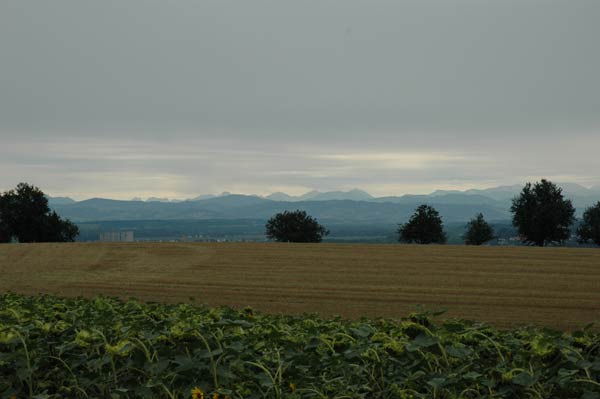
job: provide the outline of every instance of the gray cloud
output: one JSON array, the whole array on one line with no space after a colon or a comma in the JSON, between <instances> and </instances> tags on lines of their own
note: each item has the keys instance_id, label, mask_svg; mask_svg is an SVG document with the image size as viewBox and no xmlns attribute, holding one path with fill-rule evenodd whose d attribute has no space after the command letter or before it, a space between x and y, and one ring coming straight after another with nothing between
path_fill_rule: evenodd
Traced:
<instances>
[{"instance_id":1,"label":"gray cloud","mask_svg":"<svg viewBox=\"0 0 600 399\"><path fill-rule=\"evenodd\" d=\"M437 188L467 188L548 176L589 184L600 184L595 150L600 146L600 53L598 49L600 3L594 0L418 1L212 1L106 0L101 2L6 0L0 4L0 190L23 180L34 181L54 194L98 195L128 198L137 195L186 196L222 190L263 193L280 189L295 192L311 189L365 188L377 194L430 191Z\"/></svg>"}]
</instances>

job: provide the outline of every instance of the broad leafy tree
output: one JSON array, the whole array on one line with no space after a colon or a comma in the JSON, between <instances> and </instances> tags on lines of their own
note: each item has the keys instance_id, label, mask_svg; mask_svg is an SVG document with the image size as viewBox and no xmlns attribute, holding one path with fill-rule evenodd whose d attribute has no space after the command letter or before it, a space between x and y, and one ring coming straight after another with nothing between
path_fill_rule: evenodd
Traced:
<instances>
[{"instance_id":1,"label":"broad leafy tree","mask_svg":"<svg viewBox=\"0 0 600 399\"><path fill-rule=\"evenodd\" d=\"M74 241L79 232L78 227L68 220L61 219L56 213L49 210L47 198L39 188L25 183L21 183L13 190L9 190L0 196L0 242L9 242L14 238L21 242L59 242Z\"/></svg>"},{"instance_id":2,"label":"broad leafy tree","mask_svg":"<svg viewBox=\"0 0 600 399\"><path fill-rule=\"evenodd\" d=\"M447 237L443 229L443 225L442 220L437 210L428 205L421 205L414 212L407 224L400 225L398 232L400 241L411 243L424 244L430 244L434 243L443 244L447 241Z\"/></svg>"},{"instance_id":3,"label":"broad leafy tree","mask_svg":"<svg viewBox=\"0 0 600 399\"><path fill-rule=\"evenodd\" d=\"M60 218L56 212L53 211L48 214L45 220L43 241L48 242L73 242L79 234L79 230L77 226L68 220Z\"/></svg>"},{"instance_id":4,"label":"broad leafy tree","mask_svg":"<svg viewBox=\"0 0 600 399\"><path fill-rule=\"evenodd\" d=\"M321 242L323 238L329 234L329 231L316 220L304 211L298 210L294 211L285 211L274 216L266 223L266 236L270 239L279 242L297 242L312 243Z\"/></svg>"},{"instance_id":5,"label":"broad leafy tree","mask_svg":"<svg viewBox=\"0 0 600 399\"><path fill-rule=\"evenodd\" d=\"M476 217L469 221L466 227L467 230L464 237L466 245L481 245L495 238L493 228L486 222L482 213L479 213Z\"/></svg>"},{"instance_id":6,"label":"broad leafy tree","mask_svg":"<svg viewBox=\"0 0 600 399\"><path fill-rule=\"evenodd\" d=\"M11 241L12 235L9 228L9 225L8 200L4 195L0 194L0 243L5 243Z\"/></svg>"},{"instance_id":7,"label":"broad leafy tree","mask_svg":"<svg viewBox=\"0 0 600 399\"><path fill-rule=\"evenodd\" d=\"M548 180L542 179L541 182L536 182L533 186L530 182L526 184L519 195L513 199L511 209L513 216L513 224L518 230L523 242L534 245L541 246L554 243L561 243L570 237L571 227L575 220L575 210L571 201L563 197L562 189Z\"/></svg>"},{"instance_id":8,"label":"broad leafy tree","mask_svg":"<svg viewBox=\"0 0 600 399\"><path fill-rule=\"evenodd\" d=\"M600 247L600 201L597 204L591 207L587 208L583 215L582 222L577 231L578 238L579 242L584 243L591 241Z\"/></svg>"}]
</instances>

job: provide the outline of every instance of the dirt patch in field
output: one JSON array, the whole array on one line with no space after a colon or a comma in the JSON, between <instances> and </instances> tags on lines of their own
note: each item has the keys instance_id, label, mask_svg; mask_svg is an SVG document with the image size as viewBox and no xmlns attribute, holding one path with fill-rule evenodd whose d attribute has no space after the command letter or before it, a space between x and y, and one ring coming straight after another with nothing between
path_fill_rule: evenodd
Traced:
<instances>
[{"instance_id":1,"label":"dirt patch in field","mask_svg":"<svg viewBox=\"0 0 600 399\"><path fill-rule=\"evenodd\" d=\"M77 244L18 244L0 245L0 290L30 294L49 293L69 296L102 294L123 297L136 297L144 300L174 302L189 301L211 305L251 306L265 311L289 313L316 312L326 315L338 314L345 317L378 316L395 317L404 315L418 304L434 309L448 309L448 316L488 321L502 327L524 324L535 324L570 329L600 320L600 250L556 248L322 244L239 244L95 243Z\"/></svg>"}]
</instances>

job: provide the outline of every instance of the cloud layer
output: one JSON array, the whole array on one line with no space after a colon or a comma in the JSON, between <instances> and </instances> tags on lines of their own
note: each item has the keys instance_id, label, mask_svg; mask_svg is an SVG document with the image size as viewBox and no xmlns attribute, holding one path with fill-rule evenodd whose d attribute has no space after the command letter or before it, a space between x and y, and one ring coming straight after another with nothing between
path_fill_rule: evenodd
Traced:
<instances>
[{"instance_id":1,"label":"cloud layer","mask_svg":"<svg viewBox=\"0 0 600 399\"><path fill-rule=\"evenodd\" d=\"M129 197L138 196L183 197L224 190L247 193L364 188L377 195L432 191L438 188L467 188L519 182L544 176L587 184L600 184L599 162L594 150L600 147L600 53L596 48L600 30L600 2L593 0L528 2L517 0L491 2L430 0L426 1L342 0L324 1L214 1L106 0L101 2L8 0L0 2L0 189L10 188L19 181L33 181L55 195Z\"/></svg>"},{"instance_id":2,"label":"cloud layer","mask_svg":"<svg viewBox=\"0 0 600 399\"><path fill-rule=\"evenodd\" d=\"M425 193L438 189L464 189L516 183L543 177L591 185L599 182L600 160L595 156L600 144L600 139L564 137L546 139L541 143L536 139L521 138L514 141L497 138L479 141L468 146L447 143L442 147L433 143L429 146L409 147L387 143L359 147L351 143L341 147L332 143L283 140L264 142L250 140L221 140L198 138L180 138L176 140L56 137L50 139L30 138L17 138L4 142L0 160L3 188L9 188L23 180L39 185L53 195L70 195L80 199L99 196L127 199L134 197L150 197L189 198L201 194L225 191L252 194L266 194L278 191L300 194L311 189L321 190L363 188L375 195L395 195L407 193Z\"/></svg>"}]
</instances>

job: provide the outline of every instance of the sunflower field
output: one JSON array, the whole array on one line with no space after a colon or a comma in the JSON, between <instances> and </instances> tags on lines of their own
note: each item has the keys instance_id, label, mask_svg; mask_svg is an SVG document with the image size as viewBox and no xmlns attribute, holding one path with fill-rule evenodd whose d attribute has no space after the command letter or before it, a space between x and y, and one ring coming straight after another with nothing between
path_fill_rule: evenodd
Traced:
<instances>
[{"instance_id":1,"label":"sunflower field","mask_svg":"<svg viewBox=\"0 0 600 399\"><path fill-rule=\"evenodd\" d=\"M592 325L570 333L534 327L500 330L484 324L460 320L432 321L435 315L420 313L397 319L345 320L337 318L327 319L313 315L291 316L264 314L249 309L209 308L187 304L170 305L100 297L91 299L3 294L0 298L0 398L164 398L223 399L246 398L391 398L567 398L600 399L600 335Z\"/></svg>"}]
</instances>

